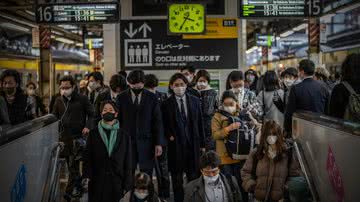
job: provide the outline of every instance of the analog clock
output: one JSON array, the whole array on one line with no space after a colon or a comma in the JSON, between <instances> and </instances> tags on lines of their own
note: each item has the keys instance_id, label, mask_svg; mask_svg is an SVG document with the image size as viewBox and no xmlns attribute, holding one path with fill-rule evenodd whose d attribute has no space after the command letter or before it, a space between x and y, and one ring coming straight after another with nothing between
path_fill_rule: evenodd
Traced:
<instances>
[{"instance_id":1,"label":"analog clock","mask_svg":"<svg viewBox=\"0 0 360 202\"><path fill-rule=\"evenodd\" d=\"M205 6L202 4L197 4L170 4L168 8L168 29L170 33L175 34L201 34L205 32Z\"/></svg>"}]
</instances>

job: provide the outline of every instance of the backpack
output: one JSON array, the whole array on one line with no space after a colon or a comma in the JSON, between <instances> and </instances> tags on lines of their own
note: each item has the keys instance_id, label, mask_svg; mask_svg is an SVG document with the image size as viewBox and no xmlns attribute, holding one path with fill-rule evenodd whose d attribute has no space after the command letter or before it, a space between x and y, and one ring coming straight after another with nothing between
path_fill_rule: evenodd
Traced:
<instances>
[{"instance_id":1,"label":"backpack","mask_svg":"<svg viewBox=\"0 0 360 202\"><path fill-rule=\"evenodd\" d=\"M233 116L229 113L224 111L220 111L220 113L228 118L228 121L229 125L233 123L239 122L241 124L240 128L236 130L230 131L228 136L226 137L224 141L227 152L231 158L235 160L239 160L240 159L240 155L248 155L254 148L255 147L256 135L253 128L252 128L249 123L251 123L243 118L242 118L235 116Z\"/></svg>"},{"instance_id":2,"label":"backpack","mask_svg":"<svg viewBox=\"0 0 360 202\"><path fill-rule=\"evenodd\" d=\"M360 121L360 94L357 94L351 86L346 82L342 82L342 83L350 93L348 105L347 105L344 117L344 119L354 121Z\"/></svg>"}]
</instances>

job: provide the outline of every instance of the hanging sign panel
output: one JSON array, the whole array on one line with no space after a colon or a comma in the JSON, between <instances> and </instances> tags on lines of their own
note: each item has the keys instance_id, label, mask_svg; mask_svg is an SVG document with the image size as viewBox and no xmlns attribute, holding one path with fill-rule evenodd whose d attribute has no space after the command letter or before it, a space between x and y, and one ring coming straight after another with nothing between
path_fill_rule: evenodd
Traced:
<instances>
[{"instance_id":1,"label":"hanging sign panel","mask_svg":"<svg viewBox=\"0 0 360 202\"><path fill-rule=\"evenodd\" d=\"M161 70L178 69L185 66L194 66L198 68L215 69L228 69L237 68L238 65L237 38L227 39L185 39L180 35L168 35L167 28L167 20L121 20L120 30L121 56L122 67L128 70L140 68L141 69L154 69Z\"/></svg>"},{"instance_id":2,"label":"hanging sign panel","mask_svg":"<svg viewBox=\"0 0 360 202\"><path fill-rule=\"evenodd\" d=\"M259 18L263 17L267 18L272 17L313 17L321 15L322 9L322 0L240 0L240 7L239 18Z\"/></svg>"},{"instance_id":3,"label":"hanging sign panel","mask_svg":"<svg viewBox=\"0 0 360 202\"><path fill-rule=\"evenodd\" d=\"M113 23L119 21L119 3L82 3L60 4L40 4L36 5L36 22L44 24L66 24L89 23Z\"/></svg>"}]
</instances>

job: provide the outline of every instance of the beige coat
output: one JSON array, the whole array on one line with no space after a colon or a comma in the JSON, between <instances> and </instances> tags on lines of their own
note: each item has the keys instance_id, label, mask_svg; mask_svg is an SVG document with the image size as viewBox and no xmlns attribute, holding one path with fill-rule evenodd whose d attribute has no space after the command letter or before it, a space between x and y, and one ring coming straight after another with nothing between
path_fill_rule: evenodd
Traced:
<instances>
[{"instance_id":1,"label":"beige coat","mask_svg":"<svg viewBox=\"0 0 360 202\"><path fill-rule=\"evenodd\" d=\"M250 154L241 172L241 175L243 182L242 186L247 192L251 191L251 187L255 185L255 198L261 201L265 200L268 191L269 193L268 198L275 201L281 200L283 197L286 182L288 177L295 176L299 176L300 174L299 164L295 157L292 157L290 167L288 163L288 153L283 153L281 159L276 161L264 155L264 158L258 161L256 171L256 179L255 181L251 175L253 165L253 161L256 150Z\"/></svg>"},{"instance_id":2,"label":"beige coat","mask_svg":"<svg viewBox=\"0 0 360 202\"><path fill-rule=\"evenodd\" d=\"M249 155L242 155L240 156L240 160L235 160L231 158L228 153L225 146L224 139L228 136L230 131L226 130L226 127L229 125L227 117L218 112L216 112L212 120L211 126L212 130L212 136L213 138L216 142L216 152L219 156L221 160L221 164L223 165L239 163L242 160L246 160L248 156ZM256 136L256 144L260 143L259 142L260 133L261 129L261 124L259 124L256 120L251 117L250 117L255 125L258 132Z\"/></svg>"}]
</instances>

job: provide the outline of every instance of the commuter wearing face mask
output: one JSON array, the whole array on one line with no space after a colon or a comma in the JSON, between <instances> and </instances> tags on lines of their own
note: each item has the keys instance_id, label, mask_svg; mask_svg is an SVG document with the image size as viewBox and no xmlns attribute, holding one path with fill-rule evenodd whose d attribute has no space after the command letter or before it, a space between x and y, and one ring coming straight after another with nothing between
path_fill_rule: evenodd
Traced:
<instances>
[{"instance_id":1,"label":"commuter wearing face mask","mask_svg":"<svg viewBox=\"0 0 360 202\"><path fill-rule=\"evenodd\" d=\"M96 100L95 103L95 107L96 121L98 121L101 119L100 112L100 106L103 101L107 101L112 100L110 101L116 102L116 99L119 94L123 91L126 90L127 85L126 80L124 77L118 74L116 74L112 76L109 83L110 87L110 91L106 91L98 95Z\"/></svg>"},{"instance_id":2,"label":"commuter wearing face mask","mask_svg":"<svg viewBox=\"0 0 360 202\"><path fill-rule=\"evenodd\" d=\"M13 70L5 70L2 74L0 79L2 82L2 92L0 92L0 96L4 98L7 106L8 116L10 120L11 125L16 125L35 118L35 109L27 95L25 95L21 88L21 80L20 75L17 71Z\"/></svg>"},{"instance_id":3,"label":"commuter wearing face mask","mask_svg":"<svg viewBox=\"0 0 360 202\"><path fill-rule=\"evenodd\" d=\"M60 120L60 141L65 143L64 151L63 149L62 154L66 159L70 173L65 195L64 198L69 201L74 194L75 183L78 178L80 174L78 165L74 163L75 156L74 147L76 140L82 139L82 136L87 136L89 132L93 127L94 119L94 108L91 104L86 96L78 94L75 90L75 82L72 76L65 76L60 79L59 87L61 96L57 97L54 104L52 113Z\"/></svg>"},{"instance_id":4,"label":"commuter wearing face mask","mask_svg":"<svg viewBox=\"0 0 360 202\"><path fill-rule=\"evenodd\" d=\"M291 87L301 82L298 77L298 70L296 68L290 67L283 72L284 76L283 81L284 85L285 99L285 103L289 102L288 101L288 95L289 97Z\"/></svg>"},{"instance_id":5,"label":"commuter wearing face mask","mask_svg":"<svg viewBox=\"0 0 360 202\"><path fill-rule=\"evenodd\" d=\"M37 117L43 116L47 114L48 113L41 97L36 94L36 90L37 88L35 83L31 82L29 82L26 86L26 92L28 96L29 97L34 101L36 116Z\"/></svg>"},{"instance_id":6,"label":"commuter wearing face mask","mask_svg":"<svg viewBox=\"0 0 360 202\"><path fill-rule=\"evenodd\" d=\"M187 89L188 93L189 93L194 96L199 97L200 97L199 93L193 88L197 85L196 84L194 81L195 73L195 68L192 66L186 66L181 68L180 73L184 75L186 78L188 82L188 85Z\"/></svg>"},{"instance_id":7,"label":"commuter wearing face mask","mask_svg":"<svg viewBox=\"0 0 360 202\"><path fill-rule=\"evenodd\" d=\"M239 186L235 177L231 176L227 177L220 173L220 160L217 154L212 151L210 151L201 156L200 161L200 169L202 176L186 185L185 190L185 197L184 201L189 202L241 202L242 200L240 191Z\"/></svg>"},{"instance_id":8,"label":"commuter wearing face mask","mask_svg":"<svg viewBox=\"0 0 360 202\"><path fill-rule=\"evenodd\" d=\"M130 88L117 96L117 105L119 109L119 117L118 117L120 124L126 132L130 135L132 143L133 163L133 168L135 173L135 169L139 164L140 171L146 173L151 176L154 168L154 158L162 155L162 146L166 144L166 142L163 131L162 118L160 106L156 95L144 89L145 75L142 70L133 70L127 78Z\"/></svg>"},{"instance_id":9,"label":"commuter wearing face mask","mask_svg":"<svg viewBox=\"0 0 360 202\"><path fill-rule=\"evenodd\" d=\"M226 84L226 89L232 91L236 96L238 104L239 104L240 110L243 113L251 112L252 116L257 119L261 119L259 118L262 117L263 112L262 108L258 102L256 98L256 97L255 93L248 89L244 87L245 85L244 76L243 72L239 71L234 71L229 74Z\"/></svg>"},{"instance_id":10,"label":"commuter wearing face mask","mask_svg":"<svg viewBox=\"0 0 360 202\"><path fill-rule=\"evenodd\" d=\"M163 118L165 133L168 140L168 155L169 169L171 173L174 193L175 202L183 202L184 197L183 182L183 173L186 174L188 181L194 180L199 177L199 160L201 151L205 151L205 145L203 124L202 115L200 104L200 100L186 92L188 81L185 76L179 73L175 73L171 78L169 83L171 91L171 95L163 104Z\"/></svg>"},{"instance_id":11,"label":"commuter wearing face mask","mask_svg":"<svg viewBox=\"0 0 360 202\"><path fill-rule=\"evenodd\" d=\"M91 104L95 104L96 98L97 100L98 95L103 93L109 91L109 89L108 87L104 85L103 81L104 81L102 74L99 72L93 72L89 74L88 91L89 89L89 97Z\"/></svg>"},{"instance_id":12,"label":"commuter wearing face mask","mask_svg":"<svg viewBox=\"0 0 360 202\"><path fill-rule=\"evenodd\" d=\"M170 198L170 182L168 166L168 156L167 152L168 150L167 146L163 146L163 150L162 155L156 158L157 161L155 163L158 165L155 165L157 178L157 181L159 197L165 199ZM147 74L146 76L145 74L145 81L144 88L153 93L157 96L158 101L162 106L162 103L167 99L167 95L168 94L157 91L158 81L157 77L155 75L151 74Z\"/></svg>"},{"instance_id":13,"label":"commuter wearing face mask","mask_svg":"<svg viewBox=\"0 0 360 202\"><path fill-rule=\"evenodd\" d=\"M215 148L215 143L211 135L211 120L214 114L217 109L219 104L218 101L218 96L216 91L210 87L210 74L205 70L199 70L196 75L195 80L196 84L197 85L193 88L198 91L201 103L202 113L203 117L206 142L206 149L209 150L214 150Z\"/></svg>"},{"instance_id":14,"label":"commuter wearing face mask","mask_svg":"<svg viewBox=\"0 0 360 202\"><path fill-rule=\"evenodd\" d=\"M262 128L261 136L259 145L249 156L241 172L241 176L243 181L242 185L245 190L254 194L256 201L281 201L284 197L285 184L286 184L289 177L298 176L300 175L299 163L293 154L292 149L285 144L285 137L281 126L274 121L270 120L271 121L266 121Z\"/></svg>"},{"instance_id":15,"label":"commuter wearing face mask","mask_svg":"<svg viewBox=\"0 0 360 202\"><path fill-rule=\"evenodd\" d=\"M133 175L132 170L131 141L129 136L122 130L118 120L117 121L118 112L115 103L110 100L102 101L100 108L102 120L100 120L95 128L91 131L87 141L86 151L84 157L85 161L83 179L83 185L87 188L88 186L89 202L117 202L121 199L125 192L130 190L132 187Z\"/></svg>"},{"instance_id":16,"label":"commuter wearing face mask","mask_svg":"<svg viewBox=\"0 0 360 202\"><path fill-rule=\"evenodd\" d=\"M126 193L126 195L119 201L122 202L161 202L161 201L158 197L154 189L154 185L153 185L151 177L145 173L138 173L135 177L135 184L134 189Z\"/></svg>"},{"instance_id":17,"label":"commuter wearing face mask","mask_svg":"<svg viewBox=\"0 0 360 202\"><path fill-rule=\"evenodd\" d=\"M251 69L250 69L245 72L245 87L249 89L257 95L258 93L257 89L257 85L258 77L257 72Z\"/></svg>"}]
</instances>

